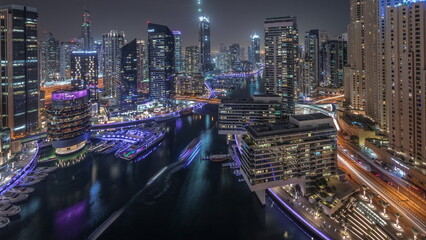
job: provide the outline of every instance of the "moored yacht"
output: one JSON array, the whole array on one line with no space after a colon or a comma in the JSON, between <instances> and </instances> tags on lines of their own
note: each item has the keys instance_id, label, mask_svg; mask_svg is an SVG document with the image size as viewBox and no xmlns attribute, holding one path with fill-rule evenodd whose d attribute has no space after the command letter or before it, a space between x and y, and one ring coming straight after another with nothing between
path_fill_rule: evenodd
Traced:
<instances>
[{"instance_id":1,"label":"moored yacht","mask_svg":"<svg viewBox=\"0 0 426 240\"><path fill-rule=\"evenodd\" d=\"M10 222L10 220L9 219L4 217L0 217L0 229L6 227Z\"/></svg>"},{"instance_id":2,"label":"moored yacht","mask_svg":"<svg viewBox=\"0 0 426 240\"><path fill-rule=\"evenodd\" d=\"M26 194L30 193L34 191L34 188L24 187L16 187L11 189L10 188L9 192L21 194Z\"/></svg>"},{"instance_id":3,"label":"moored yacht","mask_svg":"<svg viewBox=\"0 0 426 240\"><path fill-rule=\"evenodd\" d=\"M0 196L0 203L16 203L24 200L28 198L28 195L26 194L20 194L16 193L8 192Z\"/></svg>"},{"instance_id":4,"label":"moored yacht","mask_svg":"<svg viewBox=\"0 0 426 240\"><path fill-rule=\"evenodd\" d=\"M19 206L17 206L7 203L0 203L0 216L7 217L13 216L18 214L20 211L21 210Z\"/></svg>"}]
</instances>

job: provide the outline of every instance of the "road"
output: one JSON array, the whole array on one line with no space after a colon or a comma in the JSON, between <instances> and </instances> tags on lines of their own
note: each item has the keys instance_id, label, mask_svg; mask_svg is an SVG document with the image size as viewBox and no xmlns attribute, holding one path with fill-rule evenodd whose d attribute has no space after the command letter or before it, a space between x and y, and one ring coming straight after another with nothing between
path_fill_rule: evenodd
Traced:
<instances>
[{"instance_id":1,"label":"road","mask_svg":"<svg viewBox=\"0 0 426 240\"><path fill-rule=\"evenodd\" d=\"M426 209L424 204L416 198L412 198L410 199L392 186L385 182L368 171L358 164L355 159L352 158L350 154L345 152L342 147L338 147L338 153L339 167L343 170L355 180L367 186L373 191L380 195L384 200L388 202L403 216L407 219L418 229L423 233L426 234Z\"/></svg>"}]
</instances>

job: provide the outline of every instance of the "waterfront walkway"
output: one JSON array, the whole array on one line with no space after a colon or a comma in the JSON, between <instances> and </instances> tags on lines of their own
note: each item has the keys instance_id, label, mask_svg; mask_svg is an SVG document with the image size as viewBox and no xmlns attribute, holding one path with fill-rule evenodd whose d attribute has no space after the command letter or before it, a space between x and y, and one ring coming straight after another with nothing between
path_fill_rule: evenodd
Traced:
<instances>
[{"instance_id":1,"label":"waterfront walkway","mask_svg":"<svg viewBox=\"0 0 426 240\"><path fill-rule=\"evenodd\" d=\"M302 223L313 233L323 239L342 239L342 235L341 233L343 230L342 226L324 214L318 217L315 217L315 209L309 201L303 197L296 200L280 187L276 187L268 189L268 194L274 198L274 202L278 204L293 215L298 221Z\"/></svg>"}]
</instances>

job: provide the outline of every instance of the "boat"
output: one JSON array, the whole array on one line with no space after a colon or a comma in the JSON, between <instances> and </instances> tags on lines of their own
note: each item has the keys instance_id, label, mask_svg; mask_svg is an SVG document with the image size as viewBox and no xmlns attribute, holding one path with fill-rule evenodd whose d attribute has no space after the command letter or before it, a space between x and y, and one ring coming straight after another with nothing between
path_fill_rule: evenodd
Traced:
<instances>
[{"instance_id":1,"label":"boat","mask_svg":"<svg viewBox=\"0 0 426 240\"><path fill-rule=\"evenodd\" d=\"M225 154L215 154L217 155L212 155L204 156L203 155L202 160L209 160L213 162L222 162L230 159L231 157L229 155Z\"/></svg>"},{"instance_id":2,"label":"boat","mask_svg":"<svg viewBox=\"0 0 426 240\"><path fill-rule=\"evenodd\" d=\"M10 222L10 220L9 219L4 217L0 217L0 229L6 227Z\"/></svg>"},{"instance_id":3,"label":"boat","mask_svg":"<svg viewBox=\"0 0 426 240\"><path fill-rule=\"evenodd\" d=\"M157 144L165 138L166 132L165 130L157 132L153 137L152 137L148 139L142 143L137 145L134 145L130 147L125 151L120 152L117 157L130 161L134 159L141 154L145 152Z\"/></svg>"},{"instance_id":4,"label":"boat","mask_svg":"<svg viewBox=\"0 0 426 240\"><path fill-rule=\"evenodd\" d=\"M50 167L39 167L34 170L34 172L39 173L49 173L54 171L58 168L56 166L52 166Z\"/></svg>"},{"instance_id":5,"label":"boat","mask_svg":"<svg viewBox=\"0 0 426 240\"><path fill-rule=\"evenodd\" d=\"M186 108L182 110L179 112L181 116L187 115L191 113L192 113L192 107L187 107L189 108Z\"/></svg>"},{"instance_id":6,"label":"boat","mask_svg":"<svg viewBox=\"0 0 426 240\"><path fill-rule=\"evenodd\" d=\"M28 198L28 194L21 194L9 192L8 192L0 196L0 203L15 203L20 202Z\"/></svg>"},{"instance_id":7,"label":"boat","mask_svg":"<svg viewBox=\"0 0 426 240\"><path fill-rule=\"evenodd\" d=\"M181 116L180 115L178 112L173 112L175 113L171 113L156 117L155 120L155 122L162 122L170 120Z\"/></svg>"},{"instance_id":8,"label":"boat","mask_svg":"<svg viewBox=\"0 0 426 240\"><path fill-rule=\"evenodd\" d=\"M21 180L21 183L20 181L19 186L30 186L38 183L43 180L42 178L30 177L28 176Z\"/></svg>"},{"instance_id":9,"label":"boat","mask_svg":"<svg viewBox=\"0 0 426 240\"><path fill-rule=\"evenodd\" d=\"M37 172L34 172L30 173L26 176L31 177L43 179L47 177L49 175L46 173Z\"/></svg>"},{"instance_id":10,"label":"boat","mask_svg":"<svg viewBox=\"0 0 426 240\"><path fill-rule=\"evenodd\" d=\"M4 217L8 217L13 216L19 214L20 210L21 210L19 206L17 206L7 203L0 203L0 216Z\"/></svg>"},{"instance_id":11,"label":"boat","mask_svg":"<svg viewBox=\"0 0 426 240\"><path fill-rule=\"evenodd\" d=\"M16 187L11 189L10 188L9 192L22 194L26 194L30 193L34 191L34 188L24 187Z\"/></svg>"}]
</instances>

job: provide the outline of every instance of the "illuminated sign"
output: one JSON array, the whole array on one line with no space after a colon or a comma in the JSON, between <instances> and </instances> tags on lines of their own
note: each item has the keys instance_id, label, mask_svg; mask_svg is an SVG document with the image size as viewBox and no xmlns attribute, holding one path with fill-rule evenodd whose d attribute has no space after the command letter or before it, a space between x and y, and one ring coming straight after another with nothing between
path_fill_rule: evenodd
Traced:
<instances>
[{"instance_id":1,"label":"illuminated sign","mask_svg":"<svg viewBox=\"0 0 426 240\"><path fill-rule=\"evenodd\" d=\"M88 91L86 89L82 90L76 91L71 91L67 92L61 91L53 92L52 95L52 100L70 100L80 98L87 96Z\"/></svg>"}]
</instances>

